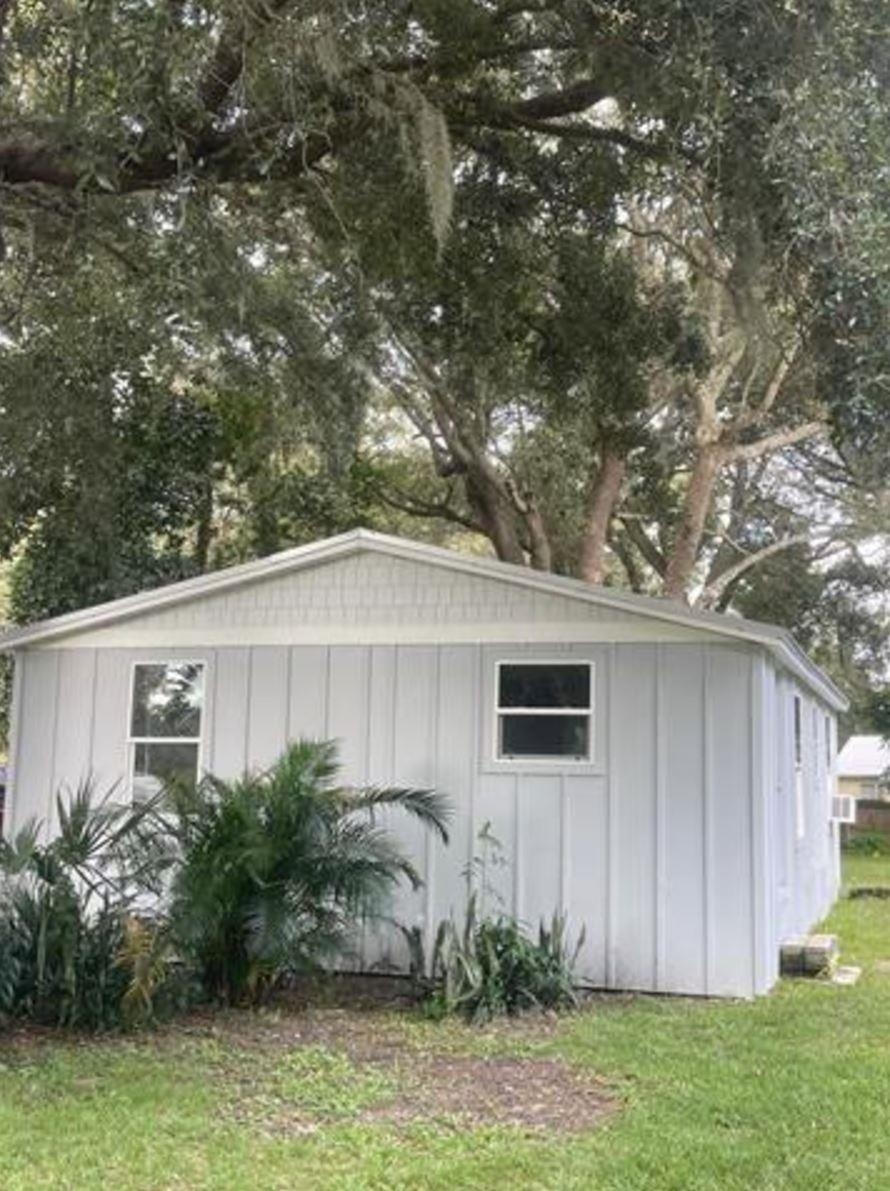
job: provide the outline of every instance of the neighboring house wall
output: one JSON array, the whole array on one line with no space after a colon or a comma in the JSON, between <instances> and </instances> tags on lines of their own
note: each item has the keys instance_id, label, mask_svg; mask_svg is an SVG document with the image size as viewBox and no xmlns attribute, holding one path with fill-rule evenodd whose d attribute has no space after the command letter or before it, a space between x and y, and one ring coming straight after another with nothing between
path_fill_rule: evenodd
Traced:
<instances>
[{"instance_id":1,"label":"neighboring house wall","mask_svg":"<svg viewBox=\"0 0 890 1191\"><path fill-rule=\"evenodd\" d=\"M54 828L54 790L93 772L102 784L125 780L128 769L127 722L133 661L193 660L207 664L201 765L224 778L268 764L296 737L339 738L346 781L433 785L450 794L456 809L448 849L416 826L392 820L426 877L425 889L399 892L395 913L404 923L421 925L429 943L441 917L461 913L466 901L465 868L480 849L477 832L489 821L509 863L490 872L505 911L532 925L558 908L567 912L573 933L587 929L579 974L596 986L744 996L767 990L776 979L779 940L810 926L829 906L837 885L836 840L828 825L827 778L812 712L826 709L777 669L760 645L726 643L701 630L398 559L359 556L215 596L17 653L12 826L36 815ZM593 762L498 762L493 759L494 670L497 659L589 659L595 666ZM805 830L798 840L794 820L793 695L803 696ZM405 960L399 936L367 932L362 944L364 966Z\"/></svg>"},{"instance_id":2,"label":"neighboring house wall","mask_svg":"<svg viewBox=\"0 0 890 1191\"><path fill-rule=\"evenodd\" d=\"M890 790L885 786L874 776L862 777L840 776L838 780L838 793L864 799L877 800L890 798Z\"/></svg>"}]
</instances>

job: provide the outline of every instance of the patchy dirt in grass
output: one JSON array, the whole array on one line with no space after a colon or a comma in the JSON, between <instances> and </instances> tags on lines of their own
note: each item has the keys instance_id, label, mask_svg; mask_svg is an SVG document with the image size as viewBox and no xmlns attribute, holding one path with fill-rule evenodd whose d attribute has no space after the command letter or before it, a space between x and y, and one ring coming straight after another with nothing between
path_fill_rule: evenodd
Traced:
<instances>
[{"instance_id":1,"label":"patchy dirt in grass","mask_svg":"<svg viewBox=\"0 0 890 1191\"><path fill-rule=\"evenodd\" d=\"M279 1135L310 1133L333 1122L356 1124L380 1123L400 1128L420 1124L441 1128L511 1126L526 1132L579 1133L595 1127L619 1109L618 1099L605 1083L559 1059L535 1054L556 1036L564 1019L554 1014L532 1014L473 1028L456 1022L430 1023L404 1012L398 983L387 997L379 983L366 1000L337 996L326 1007L294 998L265 1013L218 1016L205 1024L240 1046L274 1055L284 1069L297 1062L288 1090L265 1078L257 1089L240 1088L236 1116ZM314 1103L310 1085L315 1075L311 1056L338 1056L345 1065L340 1071L329 1070ZM331 1096L331 1085L339 1076L353 1091L343 1102ZM307 1061L300 1071L300 1056Z\"/></svg>"},{"instance_id":2,"label":"patchy dirt in grass","mask_svg":"<svg viewBox=\"0 0 890 1191\"><path fill-rule=\"evenodd\" d=\"M237 1094L232 1101L233 1118L269 1134L280 1136L310 1134L333 1124L383 1124L399 1128L415 1125L446 1129L510 1126L527 1133L578 1133L592 1129L617 1110L619 1101L604 1083L579 1072L561 1060L553 1058L490 1056L426 1053L395 1056L379 1052L357 1064L349 1058L341 1069L333 1071L323 1062L322 1082L315 1093L313 1061L285 1087L277 1086L275 1078L248 1084L237 1080ZM345 1095L336 1094L339 1084Z\"/></svg>"},{"instance_id":3,"label":"patchy dirt in grass","mask_svg":"<svg viewBox=\"0 0 890 1191\"><path fill-rule=\"evenodd\" d=\"M530 1134L577 1133L595 1128L621 1107L617 1095L603 1081L541 1051L556 1037L565 1019L553 1014L531 1014L476 1027L453 1021L433 1023L408 1010L411 1003L400 980L344 978L293 990L263 1010L211 1010L194 1013L156 1032L139 1036L76 1039L53 1031L21 1030L2 1037L7 1059L30 1051L32 1059L47 1044L127 1049L145 1047L191 1065L197 1061L218 1090L223 1117L273 1137L313 1134L334 1125L380 1125L398 1129L418 1125L443 1129L509 1126Z\"/></svg>"},{"instance_id":4,"label":"patchy dirt in grass","mask_svg":"<svg viewBox=\"0 0 890 1191\"><path fill-rule=\"evenodd\" d=\"M429 1056L415 1068L406 1093L387 1104L364 1111L364 1119L401 1124L449 1122L465 1127L515 1126L525 1131L571 1133L588 1131L617 1109L617 1103L604 1084L580 1074L559 1059L454 1056Z\"/></svg>"}]
</instances>

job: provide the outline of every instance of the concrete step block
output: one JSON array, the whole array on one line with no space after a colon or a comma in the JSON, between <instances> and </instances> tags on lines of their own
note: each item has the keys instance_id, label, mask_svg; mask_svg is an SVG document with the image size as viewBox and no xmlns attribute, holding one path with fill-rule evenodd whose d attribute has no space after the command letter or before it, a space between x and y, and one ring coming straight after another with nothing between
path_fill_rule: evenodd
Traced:
<instances>
[{"instance_id":1,"label":"concrete step block","mask_svg":"<svg viewBox=\"0 0 890 1191\"><path fill-rule=\"evenodd\" d=\"M780 968L783 975L812 976L830 974L837 966L839 955L838 941L836 936L827 934L816 934L791 938L782 943L780 951Z\"/></svg>"}]
</instances>

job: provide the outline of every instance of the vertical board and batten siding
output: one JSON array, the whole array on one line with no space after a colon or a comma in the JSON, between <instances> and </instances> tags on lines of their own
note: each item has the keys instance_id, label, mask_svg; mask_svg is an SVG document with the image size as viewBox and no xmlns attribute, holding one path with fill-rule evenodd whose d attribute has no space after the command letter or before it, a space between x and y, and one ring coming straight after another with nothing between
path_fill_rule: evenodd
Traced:
<instances>
[{"instance_id":1,"label":"vertical board and batten siding","mask_svg":"<svg viewBox=\"0 0 890 1191\"><path fill-rule=\"evenodd\" d=\"M712 877L706 894L710 944L708 991L719 994L730 994L739 988L743 973L751 971L755 926L752 900L754 883L751 826L751 788L750 735L752 728L750 717L751 654L728 650L711 650L708 657L708 689L706 734L710 765L705 784L708 795L706 845L706 866Z\"/></svg>"},{"instance_id":2,"label":"vertical board and batten siding","mask_svg":"<svg viewBox=\"0 0 890 1191\"><path fill-rule=\"evenodd\" d=\"M837 835L829 826L823 706L755 644L727 642L702 630L482 575L369 551L147 612L125 622L77 632L59 645L18 651L15 677L10 828L35 815L54 829L53 792L92 773L103 786L124 779L128 765L127 724L134 661L202 659L207 666L201 765L224 778L267 765L296 737L338 738L345 782L434 786L450 795L455 810L448 847L393 812L387 817L426 880L424 889L399 891L394 909L401 922L421 928L428 945L441 918L461 915L485 824L503 848L487 854L486 911L513 914L531 926L559 909L567 914L572 932L587 931L579 971L593 986L745 996L766 990L775 981L780 940L809 928L826 911L838 888ZM594 662L594 756L584 764L495 761L495 662L514 658L577 658ZM356 943L363 967L404 965L407 950L399 932L365 924ZM793 697L803 699L806 833L795 838Z\"/></svg>"},{"instance_id":3,"label":"vertical board and batten siding","mask_svg":"<svg viewBox=\"0 0 890 1191\"><path fill-rule=\"evenodd\" d=\"M836 730L833 712L803 688L788 674L766 661L763 670L761 730L765 741L763 753L765 809L768 831L764 852L767 869L765 926L768 942L768 976L774 980L779 946L782 941L805 933L827 913L837 896L839 885L839 843L836 825L831 822L830 791L825 739L826 717L834 756ZM804 833L798 837L795 795L794 734L794 696L801 698L803 775Z\"/></svg>"},{"instance_id":4,"label":"vertical board and batten siding","mask_svg":"<svg viewBox=\"0 0 890 1191\"><path fill-rule=\"evenodd\" d=\"M755 914L757 868L751 804L755 746L750 708L760 655L756 650L716 643L514 644L229 646L204 649L47 649L21 654L22 668L14 822L47 814L54 787L94 771L103 783L124 777L128 713L132 662L167 657L206 661L207 687L202 752L204 767L226 778L267 763L298 736L337 738L341 745L345 781L435 786L450 795L455 809L449 848L403 818L390 819L427 882L424 889L399 891L394 914L408 925L419 925L429 943L440 918L461 913L466 901L466 870L481 849L477 835L486 822L504 850L489 869L490 911L500 908L530 924L564 909L574 934L586 928L579 973L594 986L747 996L766 988L765 961L751 966L766 930ZM493 761L493 669L497 657L585 658L595 662L595 756L591 766L499 765ZM404 964L404 944L395 932L366 929L361 940L363 966Z\"/></svg>"},{"instance_id":5,"label":"vertical board and batten siding","mask_svg":"<svg viewBox=\"0 0 890 1191\"><path fill-rule=\"evenodd\" d=\"M673 924L669 947L664 940L664 982L666 987L700 989L707 988L707 956L709 884L712 872L706 849L707 831L707 792L705 786L709 748L703 729L706 722L707 678L706 650L664 647L665 662L659 686L660 721L663 740L664 788L671 801L665 799L664 834L663 919Z\"/></svg>"}]
</instances>

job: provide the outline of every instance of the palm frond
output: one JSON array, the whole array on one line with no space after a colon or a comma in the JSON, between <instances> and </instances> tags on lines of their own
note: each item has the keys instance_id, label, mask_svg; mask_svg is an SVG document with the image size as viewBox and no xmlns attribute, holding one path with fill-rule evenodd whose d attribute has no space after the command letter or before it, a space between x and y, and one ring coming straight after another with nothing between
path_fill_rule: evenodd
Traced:
<instances>
[{"instance_id":1,"label":"palm frond","mask_svg":"<svg viewBox=\"0 0 890 1191\"><path fill-rule=\"evenodd\" d=\"M445 844L449 842L447 826L452 816L451 802L446 795L439 791L431 789L404 787L370 786L351 791L344 792L344 800L351 809L372 811L377 808L390 806L400 808L434 831Z\"/></svg>"},{"instance_id":2,"label":"palm frond","mask_svg":"<svg viewBox=\"0 0 890 1191\"><path fill-rule=\"evenodd\" d=\"M33 817L23 825L12 839L0 838L0 870L10 876L18 875L32 866L39 849L40 823Z\"/></svg>"}]
</instances>

